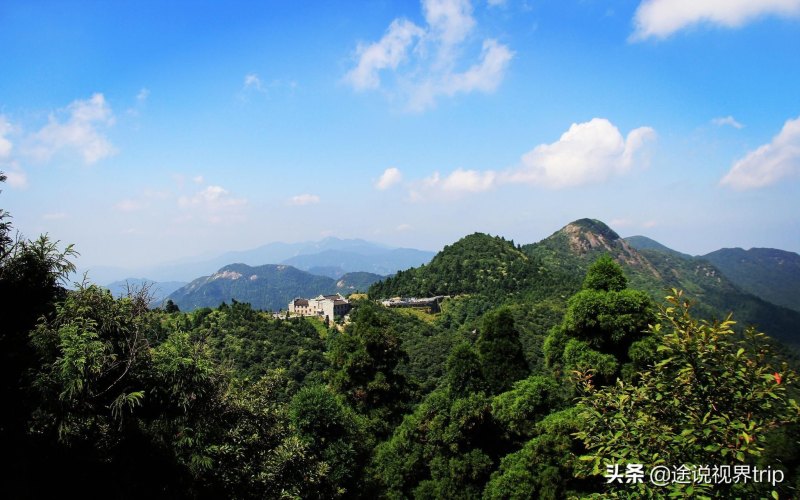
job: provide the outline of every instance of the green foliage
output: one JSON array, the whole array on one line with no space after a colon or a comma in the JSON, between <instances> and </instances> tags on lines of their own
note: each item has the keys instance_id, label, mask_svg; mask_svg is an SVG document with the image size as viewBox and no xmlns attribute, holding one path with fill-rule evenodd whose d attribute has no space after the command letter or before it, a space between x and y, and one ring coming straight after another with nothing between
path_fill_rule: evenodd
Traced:
<instances>
[{"instance_id":1,"label":"green foliage","mask_svg":"<svg viewBox=\"0 0 800 500\"><path fill-rule=\"evenodd\" d=\"M484 316L481 331L475 346L481 363L483 373L491 393L497 394L506 390L517 380L525 377L530 372L523 355L518 333L515 328L513 317L510 310L505 307Z\"/></svg>"},{"instance_id":2,"label":"green foliage","mask_svg":"<svg viewBox=\"0 0 800 500\"><path fill-rule=\"evenodd\" d=\"M578 494L594 490L592 482L575 478L576 455L584 451L580 444L570 436L579 429L579 417L575 407L549 414L535 425L532 439L526 442L522 449L504 457L498 468L492 475L483 492L483 499L508 499L521 500L533 498L548 499L570 498Z\"/></svg>"},{"instance_id":3,"label":"green foliage","mask_svg":"<svg viewBox=\"0 0 800 500\"><path fill-rule=\"evenodd\" d=\"M559 384L551 377L535 375L516 382L511 390L496 396L493 400L492 405L494 418L504 427L519 436L527 436L531 434L538 421L560 407L564 404Z\"/></svg>"},{"instance_id":4,"label":"green foliage","mask_svg":"<svg viewBox=\"0 0 800 500\"><path fill-rule=\"evenodd\" d=\"M191 333L192 338L205 340L211 348L217 363L232 367L234 377L255 380L275 369L283 369L294 385L301 385L320 380L320 373L328 366L324 356L325 345L318 331L311 322L302 318L295 318L288 320L276 320L266 314L254 311L250 305L234 301L231 305L225 305L215 310L201 309L165 320L169 328L179 328Z\"/></svg>"},{"instance_id":5,"label":"green foliage","mask_svg":"<svg viewBox=\"0 0 800 500\"><path fill-rule=\"evenodd\" d=\"M763 341L763 335L749 331L746 341L738 339L732 330L733 322L729 320L714 324L692 318L689 305L679 291L667 298L669 306L660 313L661 323L654 326L651 333L660 339L659 352L660 360L641 375L635 384L618 381L616 385L596 390L591 383L590 373L584 379L585 396L579 401L580 419L586 423L577 436L583 440L588 451L580 468L583 474L601 474L607 463L641 463L651 467L657 465L716 465L750 463L763 452L768 431L798 420L800 411L796 403L787 397L787 385L792 384L796 375L785 366L777 367L770 365L770 353ZM728 490L741 495L758 486L726 485L716 485L715 495ZM638 484L638 494L652 494L649 483ZM685 485L673 484L670 491L679 495ZM707 485L695 484L695 493L703 493Z\"/></svg>"},{"instance_id":6,"label":"green foliage","mask_svg":"<svg viewBox=\"0 0 800 500\"><path fill-rule=\"evenodd\" d=\"M653 303L647 294L641 291L617 288L625 283L621 267L606 256L599 259L589 272L586 279L587 288L575 294L569 299L566 313L560 326L553 329L543 345L548 366L565 371L592 369L603 383L611 383L618 375L631 374L634 367L644 367L652 358L652 349L644 333L655 317Z\"/></svg>"},{"instance_id":7,"label":"green foliage","mask_svg":"<svg viewBox=\"0 0 800 500\"><path fill-rule=\"evenodd\" d=\"M458 397L462 397L475 392L485 391L487 387L486 381L483 374L479 357L469 344L463 343L454 348L447 360L446 367L446 374L447 386L452 394Z\"/></svg>"},{"instance_id":8,"label":"green foliage","mask_svg":"<svg viewBox=\"0 0 800 500\"><path fill-rule=\"evenodd\" d=\"M613 291L618 292L624 290L627 286L627 279L624 274L621 267L607 254L597 259L589 268L583 283L583 289L587 290L608 291Z\"/></svg>"},{"instance_id":9,"label":"green foliage","mask_svg":"<svg viewBox=\"0 0 800 500\"><path fill-rule=\"evenodd\" d=\"M453 399L447 391L438 390L432 393L409 415L403 421L389 440L376 448L373 475L386 491L387 497L396 498L412 496L430 498L477 498L496 463L500 434L491 415L491 400L484 393L474 393L466 397Z\"/></svg>"},{"instance_id":10,"label":"green foliage","mask_svg":"<svg viewBox=\"0 0 800 500\"><path fill-rule=\"evenodd\" d=\"M309 444L309 450L317 460L327 466L325 477L319 488L320 495L327 498L343 495L353 495L357 487L357 479L365 464L370 442L360 419L353 411L325 386L310 386L299 391L292 400L289 409L290 420L302 440Z\"/></svg>"},{"instance_id":11,"label":"green foliage","mask_svg":"<svg viewBox=\"0 0 800 500\"><path fill-rule=\"evenodd\" d=\"M368 302L363 302L354 314L352 322L346 326L342 333L333 335L329 338L330 346L328 353L331 369L328 373L328 379L336 392L343 395L350 404L360 413L368 416L378 435L387 433L393 424L399 421L409 399L409 385L404 375L398 369L398 365L407 360L407 355L402 348L399 333L382 312L381 306Z\"/></svg>"}]
</instances>

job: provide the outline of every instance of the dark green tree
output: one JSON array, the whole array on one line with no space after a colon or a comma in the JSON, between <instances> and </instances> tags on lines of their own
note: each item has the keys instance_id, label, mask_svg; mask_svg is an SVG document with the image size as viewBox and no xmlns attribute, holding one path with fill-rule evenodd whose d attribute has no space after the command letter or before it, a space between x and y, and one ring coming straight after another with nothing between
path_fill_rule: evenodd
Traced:
<instances>
[{"instance_id":1,"label":"dark green tree","mask_svg":"<svg viewBox=\"0 0 800 500\"><path fill-rule=\"evenodd\" d=\"M645 292L618 288L626 283L621 267L605 255L590 267L584 282L584 288L569 299L567 309L561 324L553 328L545 341L544 348L546 360L549 366L557 371L567 372L591 368L600 382L611 383L619 376L631 377L636 369L642 368L654 358L655 343L653 339L644 332L655 319L653 302Z\"/></svg>"},{"instance_id":2,"label":"dark green tree","mask_svg":"<svg viewBox=\"0 0 800 500\"><path fill-rule=\"evenodd\" d=\"M583 289L603 291L611 291L618 292L624 290L627 286L627 279L622 271L621 267L607 254L598 258L589 268L582 287Z\"/></svg>"},{"instance_id":3,"label":"dark green tree","mask_svg":"<svg viewBox=\"0 0 800 500\"><path fill-rule=\"evenodd\" d=\"M514 382L527 376L529 370L524 357L518 333L515 328L513 316L509 308L502 308L485 315L475 347L481 362L482 371L491 393L498 394L510 388Z\"/></svg>"},{"instance_id":4,"label":"dark green tree","mask_svg":"<svg viewBox=\"0 0 800 500\"><path fill-rule=\"evenodd\" d=\"M175 313L180 312L180 309L177 304L176 304L171 300L173 299L167 299L166 303L164 305L164 311L167 313Z\"/></svg>"},{"instance_id":5,"label":"dark green tree","mask_svg":"<svg viewBox=\"0 0 800 500\"><path fill-rule=\"evenodd\" d=\"M478 356L469 344L463 343L455 347L448 358L446 364L446 377L447 385L453 395L460 397L473 393L487 390L487 385L483 375L480 361Z\"/></svg>"},{"instance_id":6,"label":"dark green tree","mask_svg":"<svg viewBox=\"0 0 800 500\"><path fill-rule=\"evenodd\" d=\"M333 389L340 394L360 413L367 416L377 435L386 435L389 429L398 422L406 408L410 397L408 381L398 369L399 364L406 361L407 356L401 345L400 336L379 305L363 301L354 313L352 322L339 334L332 335L328 355L331 366L328 378Z\"/></svg>"}]
</instances>

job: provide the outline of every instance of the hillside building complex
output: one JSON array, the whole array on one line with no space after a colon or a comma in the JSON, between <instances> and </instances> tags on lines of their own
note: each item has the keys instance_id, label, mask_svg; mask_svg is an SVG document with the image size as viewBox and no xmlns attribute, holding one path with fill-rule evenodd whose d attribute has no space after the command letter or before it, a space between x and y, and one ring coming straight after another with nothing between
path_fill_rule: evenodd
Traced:
<instances>
[{"instance_id":1,"label":"hillside building complex","mask_svg":"<svg viewBox=\"0 0 800 500\"><path fill-rule=\"evenodd\" d=\"M348 313L352 307L349 301L339 294L332 295L321 295L311 299L297 298L289 303L288 308L290 314L298 316L319 316L325 318L333 319L337 317L342 317Z\"/></svg>"}]
</instances>

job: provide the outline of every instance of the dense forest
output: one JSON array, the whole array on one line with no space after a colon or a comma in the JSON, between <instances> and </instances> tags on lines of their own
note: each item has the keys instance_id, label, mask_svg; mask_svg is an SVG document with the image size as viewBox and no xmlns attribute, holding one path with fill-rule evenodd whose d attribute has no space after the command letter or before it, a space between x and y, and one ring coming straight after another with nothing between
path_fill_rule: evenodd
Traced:
<instances>
[{"instance_id":1,"label":"dense forest","mask_svg":"<svg viewBox=\"0 0 800 500\"><path fill-rule=\"evenodd\" d=\"M698 276L692 267L669 285L695 284L690 291L660 289L649 276L662 276L665 268L625 248L619 238L590 222L537 246L520 246L498 237L474 234L444 249L430 263L372 285L368 297L354 300L355 308L344 325L303 318L278 319L237 300L184 313L173 303L153 310L146 286L120 298L88 282L67 289L66 277L74 270L75 250L43 236L31 241L14 233L10 215L0 209L0 300L3 322L0 334L0 385L5 410L0 417L0 443L13 459L3 470L2 496L27 498L78 495L83 498L566 498L797 498L800 485L800 424L795 371L780 344L753 329L739 327L726 313L725 295L685 276ZM449 295L437 313L385 308L374 300L397 295ZM733 480L714 471L770 470L770 479ZM565 261L554 245L584 245L584 260ZM668 484L656 485L647 474L658 465L677 471ZM777 339L797 336L778 322L769 326ZM695 471L697 480L683 481L679 470ZM623 247L613 258L613 244Z\"/></svg>"}]
</instances>

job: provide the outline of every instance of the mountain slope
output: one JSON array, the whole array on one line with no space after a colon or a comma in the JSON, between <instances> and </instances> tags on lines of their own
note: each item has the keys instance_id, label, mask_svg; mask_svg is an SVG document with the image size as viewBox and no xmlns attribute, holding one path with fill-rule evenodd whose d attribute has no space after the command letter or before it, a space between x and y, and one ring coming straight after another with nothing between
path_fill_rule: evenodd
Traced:
<instances>
[{"instance_id":1,"label":"mountain slope","mask_svg":"<svg viewBox=\"0 0 800 500\"><path fill-rule=\"evenodd\" d=\"M796 253L767 248L753 248L749 250L744 250L740 248L725 248L710 253L701 257L719 269L735 284L743 290L775 304L795 310L800 312L800 256Z\"/></svg>"},{"instance_id":2,"label":"mountain slope","mask_svg":"<svg viewBox=\"0 0 800 500\"><path fill-rule=\"evenodd\" d=\"M650 238L639 235L624 238L625 241L631 246L637 250L657 250L687 258L691 258L692 256L672 249Z\"/></svg>"},{"instance_id":3,"label":"mountain slope","mask_svg":"<svg viewBox=\"0 0 800 500\"><path fill-rule=\"evenodd\" d=\"M370 288L370 297L375 298L386 298L394 296L415 296L419 297L440 295L481 294L499 301L535 289L545 290L550 288L554 280L536 261L517 248L509 240L480 233L474 233L442 249L429 264L399 272Z\"/></svg>"},{"instance_id":4,"label":"mountain slope","mask_svg":"<svg viewBox=\"0 0 800 500\"><path fill-rule=\"evenodd\" d=\"M323 294L340 293L345 294L358 290L364 290L373 282L383 277L368 273L356 273L342 276L338 281L328 277L314 275L287 265L266 265L254 267L243 264L231 264L220 269L214 274L196 279L184 287L170 294L168 298L173 300L182 310L190 310L201 307L216 307L221 303L233 300L250 303L254 308L277 311L286 308L289 301L296 297L311 297Z\"/></svg>"},{"instance_id":5,"label":"mountain slope","mask_svg":"<svg viewBox=\"0 0 800 500\"><path fill-rule=\"evenodd\" d=\"M721 271L705 260L684 256L678 252L649 248L639 251L599 220L582 219L569 224L549 237L537 243L522 247L524 251L533 257L537 257L546 265L558 268L565 272L574 269L575 279L581 279L587 268L596 258L605 253L610 254L624 269L632 287L647 291L660 303L670 288L682 288L696 302L696 311L709 319L721 319L734 310L738 322L745 325L756 324L759 328L777 339L795 346L800 346L800 316L797 312L770 303L743 291L728 279Z\"/></svg>"}]
</instances>

